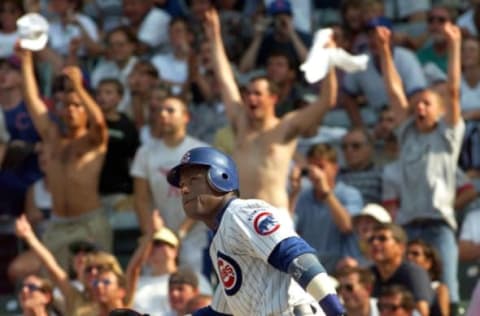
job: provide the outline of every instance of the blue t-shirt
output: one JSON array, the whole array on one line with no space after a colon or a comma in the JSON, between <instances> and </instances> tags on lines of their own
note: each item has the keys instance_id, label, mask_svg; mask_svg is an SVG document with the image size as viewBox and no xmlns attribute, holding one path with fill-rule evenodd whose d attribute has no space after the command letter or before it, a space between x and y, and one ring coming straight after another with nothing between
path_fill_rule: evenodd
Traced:
<instances>
[{"instance_id":1,"label":"blue t-shirt","mask_svg":"<svg viewBox=\"0 0 480 316\"><path fill-rule=\"evenodd\" d=\"M304 239L315 249L320 260L328 272L333 272L338 261L346 256L350 256L356 258L361 258L361 254L358 246L358 242L353 232L345 234L340 231L337 227L326 204L316 199L313 188L308 188L301 193L298 199L295 212L296 216L296 228L299 235ZM352 216L359 213L363 206L363 200L359 191L353 187L347 185L342 182L337 181L334 191L335 196L350 214Z\"/></svg>"},{"instance_id":2,"label":"blue t-shirt","mask_svg":"<svg viewBox=\"0 0 480 316\"><path fill-rule=\"evenodd\" d=\"M23 212L24 200L25 193L28 187L42 176L38 163L37 154L31 154L20 167L14 170L8 170L0 171L0 214L7 214L15 216ZM25 102L21 101L15 108L7 110L3 110L4 114L5 122L10 137L10 141L17 140L21 140L33 144L41 140L28 113Z\"/></svg>"}]
</instances>

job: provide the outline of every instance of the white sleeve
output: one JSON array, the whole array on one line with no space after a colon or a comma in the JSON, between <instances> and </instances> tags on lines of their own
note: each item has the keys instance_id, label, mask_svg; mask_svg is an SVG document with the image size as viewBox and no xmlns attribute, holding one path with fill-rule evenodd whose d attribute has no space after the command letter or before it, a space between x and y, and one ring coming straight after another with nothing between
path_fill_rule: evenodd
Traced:
<instances>
[{"instance_id":1,"label":"white sleeve","mask_svg":"<svg viewBox=\"0 0 480 316\"><path fill-rule=\"evenodd\" d=\"M233 314L230 310L225 297L225 293L222 287L218 286L216 289L212 300L211 307L217 312L225 314L233 315Z\"/></svg>"},{"instance_id":2,"label":"white sleeve","mask_svg":"<svg viewBox=\"0 0 480 316\"><path fill-rule=\"evenodd\" d=\"M298 236L294 230L292 221L279 210L270 206L268 207L262 207L244 210L237 210L233 213L232 218L234 229L231 234L232 239L236 240L231 244L235 245L238 251L247 251L249 255L260 259L267 263L270 255L277 245L279 243L286 238Z\"/></svg>"},{"instance_id":3,"label":"white sleeve","mask_svg":"<svg viewBox=\"0 0 480 316\"><path fill-rule=\"evenodd\" d=\"M147 179L148 177L148 148L146 145L142 145L137 151L131 166L130 173L131 176L134 177Z\"/></svg>"}]
</instances>

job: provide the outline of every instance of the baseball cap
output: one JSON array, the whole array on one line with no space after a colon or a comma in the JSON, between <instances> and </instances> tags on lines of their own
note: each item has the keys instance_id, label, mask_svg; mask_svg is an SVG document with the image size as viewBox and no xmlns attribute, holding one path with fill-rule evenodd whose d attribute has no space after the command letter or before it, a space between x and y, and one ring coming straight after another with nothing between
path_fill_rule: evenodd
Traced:
<instances>
[{"instance_id":1,"label":"baseball cap","mask_svg":"<svg viewBox=\"0 0 480 316\"><path fill-rule=\"evenodd\" d=\"M198 278L195 272L189 269L183 268L182 268L171 274L169 278L169 285L172 284L186 284L190 285L194 288L198 288Z\"/></svg>"},{"instance_id":2,"label":"baseball cap","mask_svg":"<svg viewBox=\"0 0 480 316\"><path fill-rule=\"evenodd\" d=\"M69 249L71 253L76 254L79 252L84 251L82 252L90 253L95 252L99 250L99 247L94 243L90 241L84 240L78 240L69 244Z\"/></svg>"},{"instance_id":3,"label":"baseball cap","mask_svg":"<svg viewBox=\"0 0 480 316\"><path fill-rule=\"evenodd\" d=\"M175 234L169 229L165 227L162 227L161 229L156 232L155 233L153 237L154 242L155 241L159 241L167 243L175 247L179 247L179 241Z\"/></svg>"},{"instance_id":4,"label":"baseball cap","mask_svg":"<svg viewBox=\"0 0 480 316\"><path fill-rule=\"evenodd\" d=\"M47 20L41 15L37 13L29 13L24 15L17 20L17 27L20 40L19 43L22 48L33 51L37 51L41 50L45 47L48 40L48 33L49 25Z\"/></svg>"},{"instance_id":5,"label":"baseball cap","mask_svg":"<svg viewBox=\"0 0 480 316\"><path fill-rule=\"evenodd\" d=\"M370 203L369 203L362 209L360 213L354 216L354 220L357 218L364 216L368 216L373 218L379 222L382 223L391 223L392 221L390 214L389 214L385 208L378 204Z\"/></svg>"},{"instance_id":6,"label":"baseball cap","mask_svg":"<svg viewBox=\"0 0 480 316\"><path fill-rule=\"evenodd\" d=\"M386 17L381 16L372 19L367 22L366 25L367 30L373 29L377 27L378 26L382 26L387 28L391 30L392 28L392 21Z\"/></svg>"},{"instance_id":7,"label":"baseball cap","mask_svg":"<svg viewBox=\"0 0 480 316\"><path fill-rule=\"evenodd\" d=\"M292 15L292 9L290 1L286 0L273 0L275 1L271 2L269 6L267 11L269 15L285 14Z\"/></svg>"}]
</instances>

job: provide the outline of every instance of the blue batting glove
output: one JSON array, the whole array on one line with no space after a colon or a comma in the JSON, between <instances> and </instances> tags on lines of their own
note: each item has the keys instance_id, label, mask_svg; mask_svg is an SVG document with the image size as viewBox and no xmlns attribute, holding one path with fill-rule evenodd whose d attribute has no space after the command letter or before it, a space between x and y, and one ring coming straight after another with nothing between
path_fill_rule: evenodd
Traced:
<instances>
[{"instance_id":1,"label":"blue batting glove","mask_svg":"<svg viewBox=\"0 0 480 316\"><path fill-rule=\"evenodd\" d=\"M338 296L333 294L329 294L324 297L324 298L320 300L319 304L323 310L326 316L341 316L345 314L345 310L343 306L338 298Z\"/></svg>"}]
</instances>

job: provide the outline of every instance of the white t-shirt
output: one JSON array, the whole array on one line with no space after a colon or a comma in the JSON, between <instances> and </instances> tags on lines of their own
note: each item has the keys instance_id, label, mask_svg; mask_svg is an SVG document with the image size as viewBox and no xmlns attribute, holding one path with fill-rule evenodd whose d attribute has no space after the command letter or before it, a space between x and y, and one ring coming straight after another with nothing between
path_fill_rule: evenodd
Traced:
<instances>
[{"instance_id":1,"label":"white t-shirt","mask_svg":"<svg viewBox=\"0 0 480 316\"><path fill-rule=\"evenodd\" d=\"M152 47L158 47L164 45L168 42L168 33L169 23L171 18L169 14L162 10L157 8L152 8L143 20L139 30L137 36L140 41L145 43Z\"/></svg>"},{"instance_id":2,"label":"white t-shirt","mask_svg":"<svg viewBox=\"0 0 480 316\"><path fill-rule=\"evenodd\" d=\"M469 212L466 216L463 222L460 234L460 240L470 241L476 243L480 243L480 225L479 227L480 219L480 208Z\"/></svg>"},{"instance_id":3,"label":"white t-shirt","mask_svg":"<svg viewBox=\"0 0 480 316\"><path fill-rule=\"evenodd\" d=\"M152 63L158 71L161 79L177 84L180 86L187 80L188 76L188 65L186 61L177 59L171 52L166 54L158 54L154 56L151 60ZM173 90L173 93L175 93L177 91Z\"/></svg>"},{"instance_id":4,"label":"white t-shirt","mask_svg":"<svg viewBox=\"0 0 480 316\"><path fill-rule=\"evenodd\" d=\"M50 21L49 34L49 45L53 50L62 55L67 55L69 50L69 44L72 39L77 38L81 36L81 31L79 27L75 25L71 24L63 25L59 20ZM99 36L96 24L91 18L83 14L78 13L74 15L77 20L83 27L90 38L94 41L99 41ZM85 55L85 51L86 50L82 49L79 51L79 55Z\"/></svg>"},{"instance_id":5,"label":"white t-shirt","mask_svg":"<svg viewBox=\"0 0 480 316\"><path fill-rule=\"evenodd\" d=\"M14 54L14 46L16 42L18 39L18 34L17 32L11 33L6 33L0 32L0 44L1 42L0 49L0 58L5 58L10 56Z\"/></svg>"},{"instance_id":6,"label":"white t-shirt","mask_svg":"<svg viewBox=\"0 0 480 316\"><path fill-rule=\"evenodd\" d=\"M186 217L183 207L180 190L170 185L167 181L166 176L170 169L177 165L185 153L192 148L209 146L209 145L187 135L183 142L174 148L167 147L161 139L153 139L148 143L143 145L139 148L133 161L130 173L132 177L141 178L145 179L148 183L153 196L154 207L158 208L163 219L167 227L177 232ZM207 246L208 229L203 223L198 222L190 231L182 241L182 246L180 250L180 263L191 268L196 271L201 271L203 262L204 250Z\"/></svg>"},{"instance_id":7,"label":"white t-shirt","mask_svg":"<svg viewBox=\"0 0 480 316\"><path fill-rule=\"evenodd\" d=\"M479 104L480 96L480 83L477 83L476 87L471 87L462 77L461 84L461 107L462 111L469 111L476 110L480 109L480 102Z\"/></svg>"}]
</instances>

